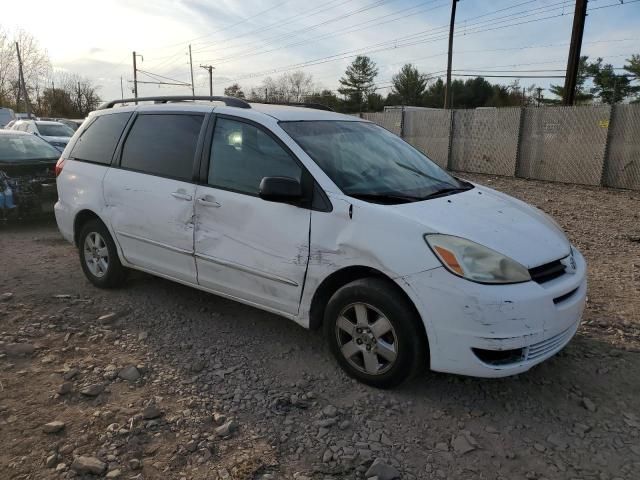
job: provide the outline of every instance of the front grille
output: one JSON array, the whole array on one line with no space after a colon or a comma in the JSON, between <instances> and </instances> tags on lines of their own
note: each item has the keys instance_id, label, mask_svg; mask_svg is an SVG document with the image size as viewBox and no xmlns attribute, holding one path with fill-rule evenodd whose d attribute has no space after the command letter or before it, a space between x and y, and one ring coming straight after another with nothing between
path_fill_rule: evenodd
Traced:
<instances>
[{"instance_id":1,"label":"front grille","mask_svg":"<svg viewBox=\"0 0 640 480\"><path fill-rule=\"evenodd\" d=\"M565 266L560 259L540 266L529 269L529 273L532 280L540 284L550 281L561 276L565 273Z\"/></svg>"},{"instance_id":2,"label":"front grille","mask_svg":"<svg viewBox=\"0 0 640 480\"><path fill-rule=\"evenodd\" d=\"M570 340L574 333L576 327L572 327L552 337L538 343L531 345L526 352L526 360L533 360L560 349Z\"/></svg>"}]
</instances>

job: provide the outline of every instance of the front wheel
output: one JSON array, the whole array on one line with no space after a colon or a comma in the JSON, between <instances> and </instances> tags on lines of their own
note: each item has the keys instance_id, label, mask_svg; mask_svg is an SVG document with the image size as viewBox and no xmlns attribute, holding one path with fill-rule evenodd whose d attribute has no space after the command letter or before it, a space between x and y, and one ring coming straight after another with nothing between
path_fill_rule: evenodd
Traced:
<instances>
[{"instance_id":1,"label":"front wheel","mask_svg":"<svg viewBox=\"0 0 640 480\"><path fill-rule=\"evenodd\" d=\"M408 299L397 291L397 287L387 280L376 278L365 278L349 283L338 290L330 299L325 312L324 331L330 349L340 365L346 373L364 383L380 388L390 388L421 371L423 366L427 364L427 341L418 316Z\"/></svg>"},{"instance_id":2,"label":"front wheel","mask_svg":"<svg viewBox=\"0 0 640 480\"><path fill-rule=\"evenodd\" d=\"M103 223L98 220L89 220L82 228L79 237L79 253L81 265L84 273L88 280L96 286L102 288L113 288L121 286L126 279L127 271L120 262L115 244L108 230Z\"/></svg>"}]
</instances>

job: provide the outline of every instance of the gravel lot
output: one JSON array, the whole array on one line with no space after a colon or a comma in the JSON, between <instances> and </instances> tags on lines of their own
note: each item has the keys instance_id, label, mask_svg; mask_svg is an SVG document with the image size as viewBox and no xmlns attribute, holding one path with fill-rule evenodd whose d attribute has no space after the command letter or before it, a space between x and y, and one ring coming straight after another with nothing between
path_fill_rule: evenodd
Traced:
<instances>
[{"instance_id":1,"label":"gravel lot","mask_svg":"<svg viewBox=\"0 0 640 480\"><path fill-rule=\"evenodd\" d=\"M379 473L378 479L639 479L640 467L640 192L625 192L494 177L464 175L541 207L556 218L589 261L590 291L584 322L574 341L555 358L516 378L485 380L429 373L393 391L380 391L355 383L342 373L330 357L319 332L309 332L281 318L148 275L133 273L125 290L102 291L91 286L80 270L76 250L61 239L52 221L0 227L0 479L92 478L92 473L110 478L165 479L364 479Z\"/></svg>"}]
</instances>

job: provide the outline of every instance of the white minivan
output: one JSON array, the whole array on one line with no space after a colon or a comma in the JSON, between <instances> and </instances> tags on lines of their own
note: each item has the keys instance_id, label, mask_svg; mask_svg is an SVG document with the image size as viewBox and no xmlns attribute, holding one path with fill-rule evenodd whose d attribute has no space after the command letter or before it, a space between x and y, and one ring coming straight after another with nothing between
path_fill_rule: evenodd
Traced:
<instances>
[{"instance_id":1,"label":"white minivan","mask_svg":"<svg viewBox=\"0 0 640 480\"><path fill-rule=\"evenodd\" d=\"M500 377L523 372L560 351L576 333L584 307L587 289L585 260L549 215L507 195L452 176L394 134L368 121L315 108L259 104L228 97L164 97L139 99L139 105L116 106L125 101L108 102L90 116L72 138L56 166L59 198L54 211L63 236L78 247L81 266L88 279L98 287L122 286L128 269L140 270L281 315L309 328L323 328L330 349L345 372L365 383L383 388L395 385L426 366L436 371L483 377Z\"/></svg>"}]
</instances>

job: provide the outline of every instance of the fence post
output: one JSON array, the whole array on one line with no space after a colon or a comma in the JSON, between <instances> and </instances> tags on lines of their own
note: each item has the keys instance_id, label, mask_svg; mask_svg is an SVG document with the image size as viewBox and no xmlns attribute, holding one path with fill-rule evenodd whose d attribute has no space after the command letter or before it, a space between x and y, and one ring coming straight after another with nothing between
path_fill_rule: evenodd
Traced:
<instances>
[{"instance_id":1,"label":"fence post","mask_svg":"<svg viewBox=\"0 0 640 480\"><path fill-rule=\"evenodd\" d=\"M452 148L454 132L454 118L456 110L454 109L450 109L448 110L444 110L449 112L450 117L449 122L450 123L449 128L448 144L447 159L447 170L453 170L452 166Z\"/></svg>"},{"instance_id":2,"label":"fence post","mask_svg":"<svg viewBox=\"0 0 640 480\"><path fill-rule=\"evenodd\" d=\"M521 157L523 136L522 134L523 132L524 122L526 111L526 107L520 107L520 115L518 131L517 138L517 144L516 151L515 166L514 177L518 178L520 177L519 173L521 168Z\"/></svg>"},{"instance_id":3,"label":"fence post","mask_svg":"<svg viewBox=\"0 0 640 480\"><path fill-rule=\"evenodd\" d=\"M404 139L405 137L405 109L404 104L401 108L400 130L400 137Z\"/></svg>"},{"instance_id":4,"label":"fence post","mask_svg":"<svg viewBox=\"0 0 640 480\"><path fill-rule=\"evenodd\" d=\"M610 148L610 144L612 140L612 135L614 123L615 113L617 106L615 103L611 105L609 121L607 128L607 134L605 142L602 169L600 177L600 186L607 186L607 177L609 161Z\"/></svg>"}]
</instances>

